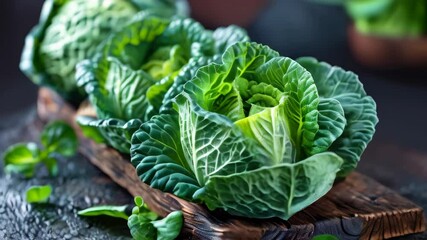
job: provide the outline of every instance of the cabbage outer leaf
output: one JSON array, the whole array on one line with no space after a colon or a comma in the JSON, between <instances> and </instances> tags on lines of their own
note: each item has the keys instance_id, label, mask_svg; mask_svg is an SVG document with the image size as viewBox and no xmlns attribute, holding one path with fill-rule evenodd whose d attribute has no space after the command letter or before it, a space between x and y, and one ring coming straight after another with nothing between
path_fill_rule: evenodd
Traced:
<instances>
[{"instance_id":1,"label":"cabbage outer leaf","mask_svg":"<svg viewBox=\"0 0 427 240\"><path fill-rule=\"evenodd\" d=\"M125 121L137 118L143 120L149 119L148 110L150 106L145 94L148 88L155 83L154 79L143 71L134 71L114 58L106 60L101 60L97 63L89 61L85 61L79 64L77 76L80 82L84 82L86 91L89 95L91 102L95 108L98 118L102 119L115 118L121 119Z\"/></svg>"},{"instance_id":2,"label":"cabbage outer leaf","mask_svg":"<svg viewBox=\"0 0 427 240\"><path fill-rule=\"evenodd\" d=\"M342 159L337 155L331 152L325 152L310 157L300 162L293 164L283 163L278 165L266 167L251 171L243 172L239 172L226 176L212 176L206 184L204 188L195 193L194 198L202 201L212 210L217 208L221 208L234 215L249 217L262 218L279 217L283 219L287 219L297 212L303 209L317 200L330 190L342 163Z\"/></svg>"},{"instance_id":3,"label":"cabbage outer leaf","mask_svg":"<svg viewBox=\"0 0 427 240\"><path fill-rule=\"evenodd\" d=\"M342 135L347 121L344 115L344 111L339 101L332 98L321 98L318 107L319 114L318 117L319 131L316 133L312 149L311 150L311 155L322 152L327 151L332 144L338 137Z\"/></svg>"},{"instance_id":4,"label":"cabbage outer leaf","mask_svg":"<svg viewBox=\"0 0 427 240\"><path fill-rule=\"evenodd\" d=\"M95 140L99 142L107 142L111 146L121 152L126 154L130 154L131 140L132 136L135 131L138 130L142 123L140 119L134 119L127 121L128 122L118 119L111 118L109 119L101 119L99 120L91 117L83 116L78 116L77 121L82 129L85 136Z\"/></svg>"},{"instance_id":5,"label":"cabbage outer leaf","mask_svg":"<svg viewBox=\"0 0 427 240\"><path fill-rule=\"evenodd\" d=\"M180 135L179 117L175 111L168 114L155 115L151 120L142 124L139 130L135 132L132 138L131 157L131 162L136 168L137 173L141 180L152 187L163 191L172 193L184 199L191 200L194 193L200 187L191 168L184 155Z\"/></svg>"},{"instance_id":6,"label":"cabbage outer leaf","mask_svg":"<svg viewBox=\"0 0 427 240\"><path fill-rule=\"evenodd\" d=\"M296 60L311 73L314 79L320 96L324 98L331 98L337 100L341 105L347 121L343 132L335 142L329 147L329 151L333 151L344 159L344 163L338 176L345 176L356 167L359 160L367 145L372 139L378 120L375 101L371 97L367 95L362 85L357 76L353 73L342 69L338 67L333 67L326 63L320 62L313 58L301 58Z\"/></svg>"},{"instance_id":7,"label":"cabbage outer leaf","mask_svg":"<svg viewBox=\"0 0 427 240\"><path fill-rule=\"evenodd\" d=\"M215 41L215 50L216 54L221 54L225 52L228 47L238 42L249 42L250 40L245 30L237 26L233 25L230 26L217 28L213 33L213 37Z\"/></svg>"}]
</instances>

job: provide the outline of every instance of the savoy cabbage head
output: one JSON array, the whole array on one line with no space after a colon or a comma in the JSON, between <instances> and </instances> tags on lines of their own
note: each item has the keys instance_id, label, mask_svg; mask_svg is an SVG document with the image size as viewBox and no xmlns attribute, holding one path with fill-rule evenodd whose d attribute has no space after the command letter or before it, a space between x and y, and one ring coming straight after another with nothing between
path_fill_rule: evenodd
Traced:
<instances>
[{"instance_id":1,"label":"savoy cabbage head","mask_svg":"<svg viewBox=\"0 0 427 240\"><path fill-rule=\"evenodd\" d=\"M27 37L20 66L21 70L36 84L50 87L59 93L68 100L77 103L85 96L83 89L77 87L75 77L75 68L77 63L84 59L92 57L97 51L98 47L109 34L120 29L139 11L145 11L164 16L172 16L178 11L174 1L168 0L53 0L45 0L39 23L30 33Z\"/></svg>"},{"instance_id":2,"label":"savoy cabbage head","mask_svg":"<svg viewBox=\"0 0 427 240\"><path fill-rule=\"evenodd\" d=\"M371 97L367 96L356 75L310 58L303 58L296 61L286 57L281 57L278 53L263 45L248 42L234 44L225 51L219 63L211 63L199 69L192 80L184 84L184 91L174 99L174 108L157 115L141 125L132 137L131 159L142 181L153 187L189 200L205 203L211 210L221 208L235 215L258 218L278 217L286 219L311 204L329 191L337 176L344 176L354 169L368 143L372 138L377 123L376 106Z\"/></svg>"},{"instance_id":3,"label":"savoy cabbage head","mask_svg":"<svg viewBox=\"0 0 427 240\"><path fill-rule=\"evenodd\" d=\"M136 131L133 127L136 122L146 121L160 112L171 108L171 100L182 91L182 86L194 75L198 68L211 62L219 59L218 54L223 52L232 43L249 40L244 30L234 26L218 29L214 31L206 30L200 23L188 18L176 18L169 20L161 18L148 14L138 14L132 21L107 39L103 46L95 57L81 62L77 68L77 79L78 85L84 87L97 114L98 120L85 118L80 118L79 122L86 132L91 132L90 137L99 139L99 135L103 135L106 142L113 146L123 146L117 149L125 153L129 153L130 145L130 133ZM124 136L121 140L112 136ZM110 128L107 123L113 123ZM102 134L95 134L97 130ZM120 135L117 131L123 131Z\"/></svg>"}]
</instances>

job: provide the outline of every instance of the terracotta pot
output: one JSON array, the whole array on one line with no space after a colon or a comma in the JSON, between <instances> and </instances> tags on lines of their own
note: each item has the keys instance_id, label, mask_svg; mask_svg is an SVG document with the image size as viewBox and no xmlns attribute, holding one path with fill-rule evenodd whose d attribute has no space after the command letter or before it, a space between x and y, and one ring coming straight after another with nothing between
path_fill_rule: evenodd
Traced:
<instances>
[{"instance_id":1,"label":"terracotta pot","mask_svg":"<svg viewBox=\"0 0 427 240\"><path fill-rule=\"evenodd\" d=\"M349 45L354 56L361 64L369 67L386 69L397 68L410 68L427 67L427 36L418 38L391 38L376 36L365 35L357 31L353 25L348 28L348 35Z\"/></svg>"},{"instance_id":2,"label":"terracotta pot","mask_svg":"<svg viewBox=\"0 0 427 240\"><path fill-rule=\"evenodd\" d=\"M211 28L215 28L219 26L224 26L232 24L238 25L242 27L246 27L250 25L256 18L259 12L268 2L268 0L188 0L191 8L191 13L192 17L199 21L206 26Z\"/></svg>"}]
</instances>

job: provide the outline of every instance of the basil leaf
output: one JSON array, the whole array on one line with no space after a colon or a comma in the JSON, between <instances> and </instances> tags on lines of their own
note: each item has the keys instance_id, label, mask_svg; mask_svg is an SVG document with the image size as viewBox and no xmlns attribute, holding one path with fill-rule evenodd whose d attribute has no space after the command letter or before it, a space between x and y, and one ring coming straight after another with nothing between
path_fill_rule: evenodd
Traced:
<instances>
[{"instance_id":1,"label":"basil leaf","mask_svg":"<svg viewBox=\"0 0 427 240\"><path fill-rule=\"evenodd\" d=\"M26 190L26 201L29 203L46 203L52 192L52 187L49 185L44 185L40 186L33 186Z\"/></svg>"},{"instance_id":2,"label":"basil leaf","mask_svg":"<svg viewBox=\"0 0 427 240\"><path fill-rule=\"evenodd\" d=\"M19 173L23 175L28 178L33 176L35 167L38 162L39 164L39 157L40 151L35 143L20 143L11 146L5 151L3 157L5 168L5 173Z\"/></svg>"}]
</instances>

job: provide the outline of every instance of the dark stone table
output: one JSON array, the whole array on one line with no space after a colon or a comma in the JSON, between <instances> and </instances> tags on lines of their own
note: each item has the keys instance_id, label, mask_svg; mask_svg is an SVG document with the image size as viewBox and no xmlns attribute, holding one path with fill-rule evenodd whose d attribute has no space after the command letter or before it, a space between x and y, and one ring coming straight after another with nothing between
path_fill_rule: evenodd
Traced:
<instances>
[{"instance_id":1,"label":"dark stone table","mask_svg":"<svg viewBox=\"0 0 427 240\"><path fill-rule=\"evenodd\" d=\"M59 177L49 177L47 172L42 166L38 169L36 177L29 179L25 179L17 175L5 176L2 163L0 167L0 239L129 239L130 235L126 221L107 217L97 217L87 218L78 216L76 211L92 206L105 204L118 205L131 204L133 201L131 196L117 185L79 154L74 157L59 159ZM36 117L35 108L30 108L21 113L0 119L0 155L10 145L17 142L30 141L37 138L41 122L33 123ZM27 204L24 199L26 189L31 186L49 184L54 188L48 204Z\"/></svg>"}]
</instances>

